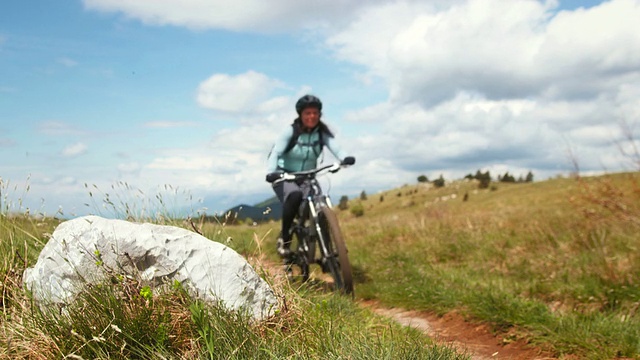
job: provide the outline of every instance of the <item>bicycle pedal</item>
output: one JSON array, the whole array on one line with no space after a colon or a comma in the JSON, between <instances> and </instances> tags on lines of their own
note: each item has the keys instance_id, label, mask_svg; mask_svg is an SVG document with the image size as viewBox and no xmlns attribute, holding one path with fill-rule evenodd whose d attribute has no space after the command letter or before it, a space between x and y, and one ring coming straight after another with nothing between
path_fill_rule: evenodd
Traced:
<instances>
[{"instance_id":1,"label":"bicycle pedal","mask_svg":"<svg viewBox=\"0 0 640 360\"><path fill-rule=\"evenodd\" d=\"M283 266L283 269L285 273L289 274L293 272L293 264L286 264L286 262Z\"/></svg>"},{"instance_id":2,"label":"bicycle pedal","mask_svg":"<svg viewBox=\"0 0 640 360\"><path fill-rule=\"evenodd\" d=\"M289 254L289 256L287 256L282 259L285 266L289 266L295 264L296 260L295 262L296 259L294 254Z\"/></svg>"}]
</instances>

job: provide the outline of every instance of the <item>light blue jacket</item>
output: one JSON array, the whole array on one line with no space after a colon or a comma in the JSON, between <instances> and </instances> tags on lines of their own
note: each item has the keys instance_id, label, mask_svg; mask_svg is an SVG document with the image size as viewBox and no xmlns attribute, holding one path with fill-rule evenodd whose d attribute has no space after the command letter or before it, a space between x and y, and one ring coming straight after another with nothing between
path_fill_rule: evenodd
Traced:
<instances>
[{"instance_id":1,"label":"light blue jacket","mask_svg":"<svg viewBox=\"0 0 640 360\"><path fill-rule=\"evenodd\" d=\"M291 150L286 153L284 151L290 139L293 135L293 127L289 126L278 139L269 155L268 162L268 173L278 171L293 172L304 171L314 169L318 166L318 160L322 151L322 147L320 143L320 127L316 127L311 133L301 133L298 138L297 142ZM333 137L323 133L322 139L326 148L341 162L347 155L336 143Z\"/></svg>"}]
</instances>

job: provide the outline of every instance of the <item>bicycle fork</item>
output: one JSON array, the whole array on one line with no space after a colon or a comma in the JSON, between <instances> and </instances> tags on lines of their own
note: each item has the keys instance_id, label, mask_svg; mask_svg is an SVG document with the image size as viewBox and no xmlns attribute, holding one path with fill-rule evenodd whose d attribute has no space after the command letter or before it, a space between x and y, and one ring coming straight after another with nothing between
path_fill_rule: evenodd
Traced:
<instances>
[{"instance_id":1,"label":"bicycle fork","mask_svg":"<svg viewBox=\"0 0 640 360\"><path fill-rule=\"evenodd\" d=\"M329 258L331 255L328 250L326 243L327 239L325 239L325 235L323 234L321 226L318 220L318 213L314 202L309 202L310 212L312 216L316 233L317 233L321 249L322 255L322 260Z\"/></svg>"}]
</instances>

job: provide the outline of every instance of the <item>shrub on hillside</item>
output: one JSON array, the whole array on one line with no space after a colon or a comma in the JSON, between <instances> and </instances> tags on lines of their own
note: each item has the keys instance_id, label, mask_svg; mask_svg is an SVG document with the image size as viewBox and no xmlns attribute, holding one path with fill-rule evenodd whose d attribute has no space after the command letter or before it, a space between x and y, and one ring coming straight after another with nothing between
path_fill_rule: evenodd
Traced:
<instances>
[{"instance_id":1,"label":"shrub on hillside","mask_svg":"<svg viewBox=\"0 0 640 360\"><path fill-rule=\"evenodd\" d=\"M437 188L446 186L445 185L445 181L442 175L439 175L441 176L437 179L433 181L433 185Z\"/></svg>"},{"instance_id":2,"label":"shrub on hillside","mask_svg":"<svg viewBox=\"0 0 640 360\"><path fill-rule=\"evenodd\" d=\"M355 204L349 209L354 216L359 217L364 215L364 209L363 205L359 202Z\"/></svg>"}]
</instances>

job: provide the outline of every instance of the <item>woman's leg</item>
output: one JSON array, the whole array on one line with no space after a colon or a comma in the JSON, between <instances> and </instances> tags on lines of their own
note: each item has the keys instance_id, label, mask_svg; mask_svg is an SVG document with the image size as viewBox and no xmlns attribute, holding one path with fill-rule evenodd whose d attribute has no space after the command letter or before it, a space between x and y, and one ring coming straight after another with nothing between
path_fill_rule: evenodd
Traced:
<instances>
[{"instance_id":1,"label":"woman's leg","mask_svg":"<svg viewBox=\"0 0 640 360\"><path fill-rule=\"evenodd\" d=\"M299 186L293 182L286 181L278 183L274 186L274 190L283 207L282 216L282 224L280 236L278 240L277 249L278 252L281 257L286 258L290 257L291 253L290 247L292 239L289 230L292 225L302 200L303 195Z\"/></svg>"}]
</instances>

